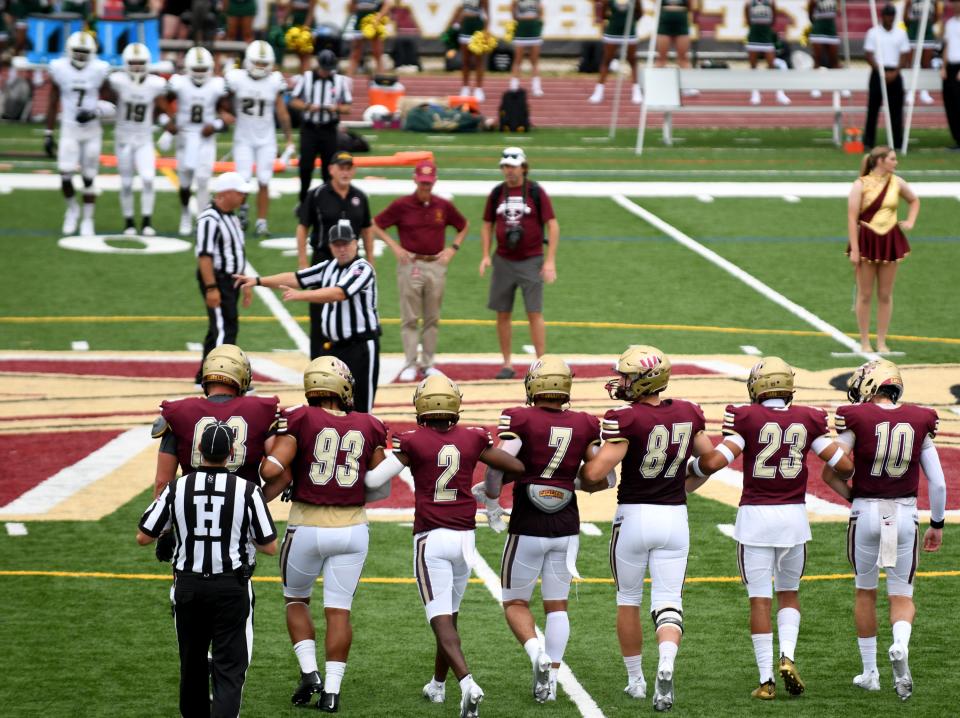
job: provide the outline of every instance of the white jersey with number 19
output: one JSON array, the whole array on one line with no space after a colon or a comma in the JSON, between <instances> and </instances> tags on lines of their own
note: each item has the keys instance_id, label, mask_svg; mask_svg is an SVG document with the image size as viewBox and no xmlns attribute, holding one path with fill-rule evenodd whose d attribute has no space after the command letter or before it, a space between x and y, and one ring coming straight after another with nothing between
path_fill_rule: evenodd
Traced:
<instances>
[{"instance_id":1,"label":"white jersey with number 19","mask_svg":"<svg viewBox=\"0 0 960 718\"><path fill-rule=\"evenodd\" d=\"M147 75L142 82L136 82L125 72L116 72L109 77L109 84L117 98L117 110L115 135L117 142L124 143L137 142L150 142L154 118L153 108L156 98L164 93L166 88L166 80L156 75Z\"/></svg>"}]
</instances>

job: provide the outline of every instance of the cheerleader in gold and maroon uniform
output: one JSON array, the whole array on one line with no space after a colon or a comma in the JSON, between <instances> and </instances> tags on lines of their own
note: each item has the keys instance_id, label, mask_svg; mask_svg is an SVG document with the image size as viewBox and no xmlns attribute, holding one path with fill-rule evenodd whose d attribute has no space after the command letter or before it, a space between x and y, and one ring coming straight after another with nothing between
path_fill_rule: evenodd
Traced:
<instances>
[{"instance_id":1,"label":"cheerleader in gold and maroon uniform","mask_svg":"<svg viewBox=\"0 0 960 718\"><path fill-rule=\"evenodd\" d=\"M912 230L919 212L919 199L906 182L894 174L897 164L896 152L887 146L877 146L864 158L859 177L854 183L848 198L848 241L847 254L856 271L857 291L856 309L862 351L872 351L869 334L873 289L876 284L877 304L877 351L888 352L886 337L892 312L892 292L898 264L911 250L903 230ZM908 218L900 223L896 217L901 196L909 203Z\"/></svg>"}]
</instances>

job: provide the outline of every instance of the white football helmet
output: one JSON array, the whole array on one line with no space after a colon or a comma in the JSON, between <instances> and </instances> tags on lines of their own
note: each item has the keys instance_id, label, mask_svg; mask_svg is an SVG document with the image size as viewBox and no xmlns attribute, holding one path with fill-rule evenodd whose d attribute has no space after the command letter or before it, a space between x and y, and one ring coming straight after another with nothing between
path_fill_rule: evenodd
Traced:
<instances>
[{"instance_id":1,"label":"white football helmet","mask_svg":"<svg viewBox=\"0 0 960 718\"><path fill-rule=\"evenodd\" d=\"M72 65L77 69L82 69L87 66L96 53L97 47L95 39L87 32L79 31L71 34L68 39L66 45L66 51L70 59Z\"/></svg>"},{"instance_id":2,"label":"white football helmet","mask_svg":"<svg viewBox=\"0 0 960 718\"><path fill-rule=\"evenodd\" d=\"M244 61L245 68L253 79L260 79L270 74L273 70L275 62L275 54L271 45L265 41L259 40L249 44L245 52Z\"/></svg>"},{"instance_id":3,"label":"white football helmet","mask_svg":"<svg viewBox=\"0 0 960 718\"><path fill-rule=\"evenodd\" d=\"M189 49L186 55L184 64L187 74L197 86L203 85L213 74L214 61L210 52L205 48L198 46Z\"/></svg>"},{"instance_id":4,"label":"white football helmet","mask_svg":"<svg viewBox=\"0 0 960 718\"><path fill-rule=\"evenodd\" d=\"M133 81L138 83L142 83L148 74L148 66L150 59L150 54L148 48L143 43L130 43L125 48L122 54L122 59L124 68Z\"/></svg>"}]
</instances>

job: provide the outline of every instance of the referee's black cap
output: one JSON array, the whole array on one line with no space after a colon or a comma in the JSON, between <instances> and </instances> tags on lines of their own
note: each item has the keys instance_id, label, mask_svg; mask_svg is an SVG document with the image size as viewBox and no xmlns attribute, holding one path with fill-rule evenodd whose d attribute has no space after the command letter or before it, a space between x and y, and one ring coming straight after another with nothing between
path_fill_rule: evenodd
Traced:
<instances>
[{"instance_id":1,"label":"referee's black cap","mask_svg":"<svg viewBox=\"0 0 960 718\"><path fill-rule=\"evenodd\" d=\"M328 234L328 239L329 243L345 242L350 242L355 240L356 236L349 222L341 222L331 227Z\"/></svg>"},{"instance_id":2,"label":"referee's black cap","mask_svg":"<svg viewBox=\"0 0 960 718\"><path fill-rule=\"evenodd\" d=\"M199 447L202 455L206 460L217 463L221 462L229 456L233 448L235 438L234 429L224 422L216 421L205 428L202 433Z\"/></svg>"}]
</instances>

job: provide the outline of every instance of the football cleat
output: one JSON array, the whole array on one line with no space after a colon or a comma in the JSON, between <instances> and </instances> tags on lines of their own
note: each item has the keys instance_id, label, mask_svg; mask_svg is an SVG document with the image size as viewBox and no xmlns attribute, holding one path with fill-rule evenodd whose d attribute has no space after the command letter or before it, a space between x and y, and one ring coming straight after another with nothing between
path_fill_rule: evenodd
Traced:
<instances>
[{"instance_id":1,"label":"football cleat","mask_svg":"<svg viewBox=\"0 0 960 718\"><path fill-rule=\"evenodd\" d=\"M422 693L423 697L431 703L445 703L445 685L435 686L432 681L423 686Z\"/></svg>"},{"instance_id":2,"label":"football cleat","mask_svg":"<svg viewBox=\"0 0 960 718\"><path fill-rule=\"evenodd\" d=\"M126 225L123 231L124 236L137 236L137 230L132 219L128 219L126 222Z\"/></svg>"},{"instance_id":3,"label":"football cleat","mask_svg":"<svg viewBox=\"0 0 960 718\"><path fill-rule=\"evenodd\" d=\"M77 229L80 216L80 207L74 202L68 203L62 226L62 233L66 235L71 235L75 233Z\"/></svg>"},{"instance_id":4,"label":"football cleat","mask_svg":"<svg viewBox=\"0 0 960 718\"><path fill-rule=\"evenodd\" d=\"M542 650L537 657L533 664L533 693L535 700L539 703L543 703L548 699L550 691L550 674L551 660Z\"/></svg>"},{"instance_id":5,"label":"football cleat","mask_svg":"<svg viewBox=\"0 0 960 718\"><path fill-rule=\"evenodd\" d=\"M557 701L557 684L558 682L556 677L551 678L549 683L550 691L547 700L550 701Z\"/></svg>"},{"instance_id":6,"label":"football cleat","mask_svg":"<svg viewBox=\"0 0 960 718\"><path fill-rule=\"evenodd\" d=\"M147 237L154 237L157 233L155 229L149 224L143 224L141 228L140 235Z\"/></svg>"},{"instance_id":7,"label":"football cleat","mask_svg":"<svg viewBox=\"0 0 960 718\"><path fill-rule=\"evenodd\" d=\"M790 98L781 90L776 90L776 99L777 103L786 106L792 104Z\"/></svg>"},{"instance_id":8,"label":"football cleat","mask_svg":"<svg viewBox=\"0 0 960 718\"><path fill-rule=\"evenodd\" d=\"M178 233L182 236L187 236L191 234L192 230L192 222L190 212L187 210L182 210Z\"/></svg>"},{"instance_id":9,"label":"football cleat","mask_svg":"<svg viewBox=\"0 0 960 718\"><path fill-rule=\"evenodd\" d=\"M908 664L908 652L906 647L899 643L894 643L890 648L888 653L893 672L894 682L894 688L899 698L903 701L907 700L912 695L913 685L912 678Z\"/></svg>"},{"instance_id":10,"label":"football cleat","mask_svg":"<svg viewBox=\"0 0 960 718\"><path fill-rule=\"evenodd\" d=\"M318 694L322 692L323 681L320 675L316 670L308 673L301 672L299 684L292 695L291 700L292 703L299 706L306 705L310 702L313 695Z\"/></svg>"},{"instance_id":11,"label":"football cleat","mask_svg":"<svg viewBox=\"0 0 960 718\"><path fill-rule=\"evenodd\" d=\"M477 87L474 91L474 97L479 104L485 101L485 94L483 88Z\"/></svg>"},{"instance_id":12,"label":"football cleat","mask_svg":"<svg viewBox=\"0 0 960 718\"><path fill-rule=\"evenodd\" d=\"M879 671L873 670L855 676L852 681L854 685L868 691L879 691L880 689Z\"/></svg>"},{"instance_id":13,"label":"football cleat","mask_svg":"<svg viewBox=\"0 0 960 718\"><path fill-rule=\"evenodd\" d=\"M672 708L674 700L673 687L673 671L664 669L657 672L653 702L654 710L660 712L668 711Z\"/></svg>"},{"instance_id":14,"label":"football cleat","mask_svg":"<svg viewBox=\"0 0 960 718\"><path fill-rule=\"evenodd\" d=\"M460 711L460 718L479 718L479 705L484 698L484 694L481 688L473 681L469 687L462 695Z\"/></svg>"},{"instance_id":15,"label":"football cleat","mask_svg":"<svg viewBox=\"0 0 960 718\"><path fill-rule=\"evenodd\" d=\"M320 697L316 705L317 710L322 712L333 713L339 712L340 697L340 693L331 693L321 692Z\"/></svg>"},{"instance_id":16,"label":"football cleat","mask_svg":"<svg viewBox=\"0 0 960 718\"><path fill-rule=\"evenodd\" d=\"M81 220L79 234L82 236L87 237L94 236L96 232L95 233L94 223L92 218L85 218Z\"/></svg>"},{"instance_id":17,"label":"football cleat","mask_svg":"<svg viewBox=\"0 0 960 718\"><path fill-rule=\"evenodd\" d=\"M782 655L779 662L779 672L788 693L792 695L799 695L803 693L805 689L805 685L800 677L794 661Z\"/></svg>"},{"instance_id":18,"label":"football cleat","mask_svg":"<svg viewBox=\"0 0 960 718\"><path fill-rule=\"evenodd\" d=\"M312 397L332 396L338 398L344 410L352 408L354 403L354 389L355 381L348 366L338 358L330 356L322 356L311 361L304 373L304 393L308 400Z\"/></svg>"},{"instance_id":19,"label":"football cleat","mask_svg":"<svg viewBox=\"0 0 960 718\"><path fill-rule=\"evenodd\" d=\"M601 85L597 85L592 95L588 98L588 102L592 104L599 104L603 102L604 96L604 87Z\"/></svg>"},{"instance_id":20,"label":"football cleat","mask_svg":"<svg viewBox=\"0 0 960 718\"><path fill-rule=\"evenodd\" d=\"M776 690L774 680L769 680L761 684L751 692L751 697L763 700L774 700L776 696Z\"/></svg>"},{"instance_id":21,"label":"football cleat","mask_svg":"<svg viewBox=\"0 0 960 718\"><path fill-rule=\"evenodd\" d=\"M631 698L642 699L646 697L646 683L644 677L641 675L630 678L628 683L624 690Z\"/></svg>"},{"instance_id":22,"label":"football cleat","mask_svg":"<svg viewBox=\"0 0 960 718\"><path fill-rule=\"evenodd\" d=\"M270 233L268 227L267 220L265 219L257 219L255 226L255 236L258 238L270 238Z\"/></svg>"}]
</instances>

